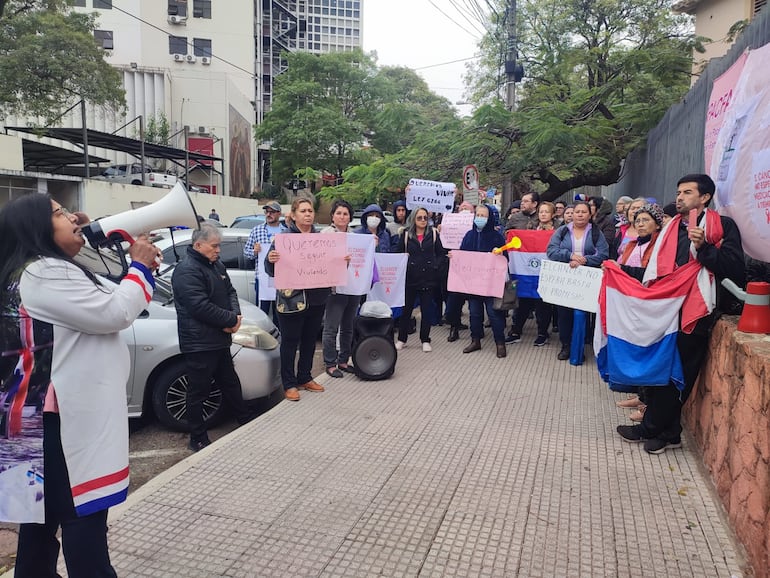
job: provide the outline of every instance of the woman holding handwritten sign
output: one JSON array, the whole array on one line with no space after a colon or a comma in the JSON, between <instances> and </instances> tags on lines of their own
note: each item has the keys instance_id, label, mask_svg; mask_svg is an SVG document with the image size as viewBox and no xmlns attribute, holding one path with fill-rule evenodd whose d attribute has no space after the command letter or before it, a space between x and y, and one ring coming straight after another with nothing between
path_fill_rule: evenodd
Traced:
<instances>
[{"instance_id":1,"label":"woman holding handwritten sign","mask_svg":"<svg viewBox=\"0 0 770 578\"><path fill-rule=\"evenodd\" d=\"M299 389L316 392L324 392L324 387L314 381L311 373L316 344L316 338L320 330L327 300L330 294L330 287L300 290L299 292L284 288L277 288L276 305L281 333L280 355L281 359L281 377L285 393L285 398L290 401L300 401ZM312 201L306 198L298 198L292 203L289 215L289 233L316 233L314 222L315 215ZM275 274L275 268L281 256L275 248L275 239L265 260L265 270L272 278ZM298 349L299 355L295 372L295 360Z\"/></svg>"},{"instance_id":2,"label":"woman holding handwritten sign","mask_svg":"<svg viewBox=\"0 0 770 578\"><path fill-rule=\"evenodd\" d=\"M400 350L406 345L409 324L416 299L419 295L421 312L420 335L423 352L429 352L433 349L430 344L431 308L433 301L433 292L439 281L441 264L446 257L446 252L442 245L437 231L428 225L429 213L424 207L413 210L408 226L400 235L396 252L408 254L405 294L405 305L399 321L399 329L396 349Z\"/></svg>"}]
</instances>

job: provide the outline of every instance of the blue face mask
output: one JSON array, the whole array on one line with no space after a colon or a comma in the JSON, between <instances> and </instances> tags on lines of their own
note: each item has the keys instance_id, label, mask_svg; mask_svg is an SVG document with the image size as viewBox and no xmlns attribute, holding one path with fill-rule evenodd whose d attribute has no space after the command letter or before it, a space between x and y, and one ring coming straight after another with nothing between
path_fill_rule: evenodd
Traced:
<instances>
[{"instance_id":1,"label":"blue face mask","mask_svg":"<svg viewBox=\"0 0 770 578\"><path fill-rule=\"evenodd\" d=\"M474 220L474 224L477 228L478 230L482 230L486 225L488 221L488 218L484 217L475 217Z\"/></svg>"}]
</instances>

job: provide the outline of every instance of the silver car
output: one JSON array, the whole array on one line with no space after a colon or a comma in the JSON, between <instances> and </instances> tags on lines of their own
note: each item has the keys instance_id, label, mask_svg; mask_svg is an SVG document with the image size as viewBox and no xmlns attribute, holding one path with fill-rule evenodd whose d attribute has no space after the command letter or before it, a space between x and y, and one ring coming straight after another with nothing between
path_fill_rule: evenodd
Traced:
<instances>
[{"instance_id":1,"label":"silver car","mask_svg":"<svg viewBox=\"0 0 770 578\"><path fill-rule=\"evenodd\" d=\"M178 343L177 318L170 281L156 277L156 287L152 300L131 326L121 332L131 354L131 372L127 385L127 400L129 417L140 417L151 411L163 425L176 430L187 431L186 410L187 370ZM243 321L238 332L234 334L231 350L236 371L240 379L244 400L251 401L269 396L280 387L280 373L279 331L265 313L250 303L240 300ZM105 263L104 251L97 254L86 247L78 257L79 261L98 273L115 275L114 263ZM204 404L204 415L207 427L221 419L224 412L221 393L214 383L210 396ZM113 282L103 278L105 285ZM109 271L103 270L109 264Z\"/></svg>"}]
</instances>

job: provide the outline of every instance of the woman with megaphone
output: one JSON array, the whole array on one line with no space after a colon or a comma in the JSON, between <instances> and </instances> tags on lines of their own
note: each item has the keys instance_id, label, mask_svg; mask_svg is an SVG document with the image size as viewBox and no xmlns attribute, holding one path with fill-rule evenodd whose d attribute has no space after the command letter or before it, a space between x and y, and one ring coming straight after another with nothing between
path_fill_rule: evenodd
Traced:
<instances>
[{"instance_id":1,"label":"woman with megaphone","mask_svg":"<svg viewBox=\"0 0 770 578\"><path fill-rule=\"evenodd\" d=\"M128 426L125 389L130 369L128 348L119 333L130 326L152 298L154 283L151 271L160 252L143 237L138 237L128 251L132 261L128 273L117 286L105 286L95 275L73 260L85 243L78 216L45 195L30 194L9 202L0 212L0 299L3 305L0 320L0 384L0 399L1 455L16 457L4 461L0 470L0 520L20 523L15 572L17 578L56 577L59 548L57 533L59 527L68 576L117 576L110 563L106 533L108 508L125 500L128 488Z\"/></svg>"}]
</instances>

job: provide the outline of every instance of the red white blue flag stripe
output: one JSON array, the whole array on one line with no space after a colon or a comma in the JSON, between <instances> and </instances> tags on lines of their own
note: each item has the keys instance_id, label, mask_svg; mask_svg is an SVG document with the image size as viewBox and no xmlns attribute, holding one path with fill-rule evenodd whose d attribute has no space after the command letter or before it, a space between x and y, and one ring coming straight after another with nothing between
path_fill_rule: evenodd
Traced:
<instances>
[{"instance_id":1,"label":"red white blue flag stripe","mask_svg":"<svg viewBox=\"0 0 770 578\"><path fill-rule=\"evenodd\" d=\"M540 269L542 261L547 258L546 250L554 230L519 230L513 229L506 232L508 242L514 236L519 237L522 243L520 249L509 251L509 271L513 279L517 279L517 293L519 297L530 298L540 298L537 289L539 282Z\"/></svg>"}]
</instances>

